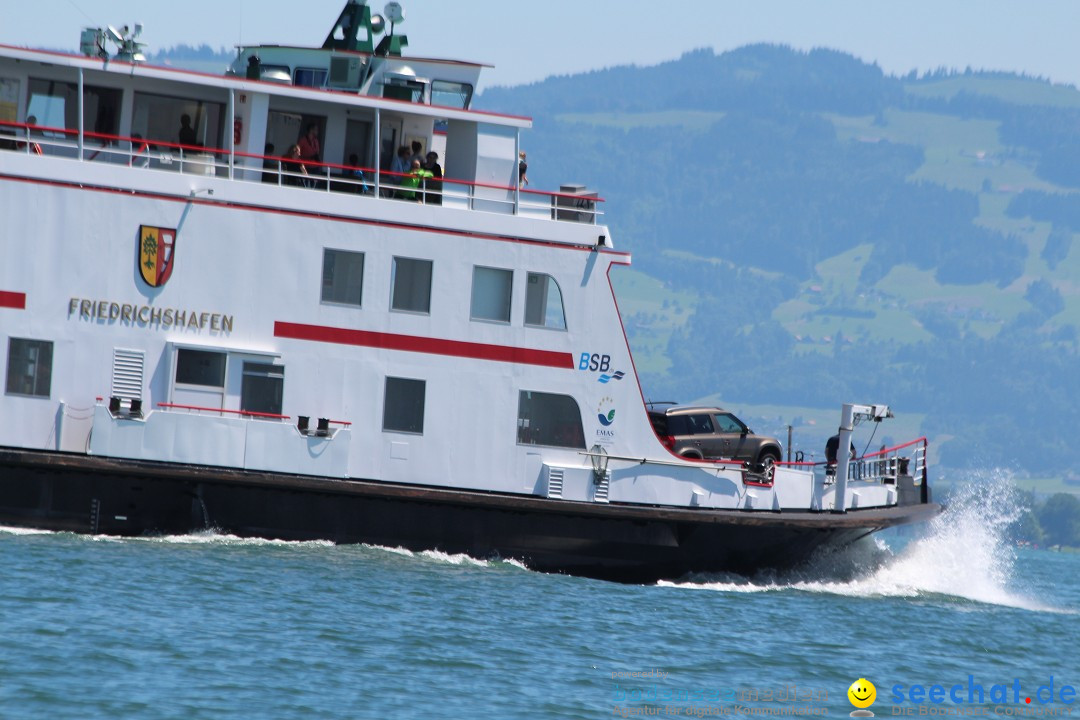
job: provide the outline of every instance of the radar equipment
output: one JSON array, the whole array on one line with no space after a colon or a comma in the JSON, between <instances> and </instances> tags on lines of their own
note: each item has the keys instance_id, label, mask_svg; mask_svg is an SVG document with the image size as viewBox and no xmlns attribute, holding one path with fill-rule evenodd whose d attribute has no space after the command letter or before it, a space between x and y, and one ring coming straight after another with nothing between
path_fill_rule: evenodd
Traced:
<instances>
[{"instance_id":1,"label":"radar equipment","mask_svg":"<svg viewBox=\"0 0 1080 720\"><path fill-rule=\"evenodd\" d=\"M114 59L134 63L145 62L146 58L143 52L147 45L136 41L143 31L143 25L135 22L133 30L129 30L129 26L125 25L119 30L112 26L107 26L107 29L95 28L85 28L82 32L80 39L80 50L86 57L97 57L106 62L109 58L109 54L106 48L106 42L110 42L118 47Z\"/></svg>"},{"instance_id":2,"label":"radar equipment","mask_svg":"<svg viewBox=\"0 0 1080 720\"><path fill-rule=\"evenodd\" d=\"M403 48L408 45L407 35L394 35L395 25L404 22L405 18L402 6L397 2L389 2L384 8L384 16L390 23L390 32L382 38L375 50L376 55L384 56L389 55L400 56Z\"/></svg>"},{"instance_id":3,"label":"radar equipment","mask_svg":"<svg viewBox=\"0 0 1080 720\"><path fill-rule=\"evenodd\" d=\"M342 50L369 53L374 53L374 36L383 33L385 26L385 21L381 16L372 14L371 10L363 1L349 0L341 12L331 31L327 36L322 47L328 50Z\"/></svg>"}]
</instances>

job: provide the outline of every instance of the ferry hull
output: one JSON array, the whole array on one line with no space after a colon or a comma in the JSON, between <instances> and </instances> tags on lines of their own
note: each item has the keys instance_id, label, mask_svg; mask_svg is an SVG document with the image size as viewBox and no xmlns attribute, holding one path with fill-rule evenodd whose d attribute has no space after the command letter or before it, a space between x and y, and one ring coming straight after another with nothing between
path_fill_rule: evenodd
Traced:
<instances>
[{"instance_id":1,"label":"ferry hull","mask_svg":"<svg viewBox=\"0 0 1080 720\"><path fill-rule=\"evenodd\" d=\"M933 503L835 513L780 512L772 513L597 504L366 481L330 479L9 449L0 450L4 479L0 483L0 523L60 531L127 536L188 533L208 530L241 536L294 540L329 540L339 544L358 543L517 559L536 571L571 574L621 582L650 582L681 577L692 572L732 572L744 574L796 566L820 548L841 546L882 528L928 519L941 509Z\"/></svg>"}]
</instances>

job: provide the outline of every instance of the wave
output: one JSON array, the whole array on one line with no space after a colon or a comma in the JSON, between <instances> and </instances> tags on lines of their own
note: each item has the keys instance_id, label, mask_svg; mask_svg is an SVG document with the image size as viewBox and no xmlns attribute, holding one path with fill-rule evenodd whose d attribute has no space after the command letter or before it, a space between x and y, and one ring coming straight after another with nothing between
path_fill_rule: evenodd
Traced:
<instances>
[{"instance_id":1,"label":"wave","mask_svg":"<svg viewBox=\"0 0 1080 720\"><path fill-rule=\"evenodd\" d=\"M676 582L660 582L660 586L739 593L784 592L797 591L859 597L890 597L913 598L938 596L1033 611L1073 614L1077 611L1052 606L1018 591L1015 587L1016 552L1007 535L1025 510L1008 472L997 470L980 473L966 479L950 497L944 511L928 523L925 534L896 553L878 535L835 552L820 554L802 568L787 573L767 574L752 578L730 575L692 576Z\"/></svg>"},{"instance_id":2,"label":"wave","mask_svg":"<svg viewBox=\"0 0 1080 720\"><path fill-rule=\"evenodd\" d=\"M4 526L0 525L0 534L4 534L20 536L35 535L45 535L56 534L56 531L42 529L8 526Z\"/></svg>"},{"instance_id":3,"label":"wave","mask_svg":"<svg viewBox=\"0 0 1080 720\"><path fill-rule=\"evenodd\" d=\"M436 550L427 550L415 552L402 547L390 547L364 544L364 547L409 557L420 558L442 564L461 566L468 566L489 568L509 566L522 570L530 570L521 562L512 558L502 558L480 559L463 553L451 554Z\"/></svg>"}]
</instances>

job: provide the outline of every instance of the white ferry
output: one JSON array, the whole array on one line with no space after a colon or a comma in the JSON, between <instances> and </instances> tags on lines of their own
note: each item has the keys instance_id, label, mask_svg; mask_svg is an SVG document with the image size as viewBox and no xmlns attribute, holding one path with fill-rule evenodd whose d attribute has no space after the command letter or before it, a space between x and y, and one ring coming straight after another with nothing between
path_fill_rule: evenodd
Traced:
<instances>
[{"instance_id":1,"label":"white ferry","mask_svg":"<svg viewBox=\"0 0 1080 720\"><path fill-rule=\"evenodd\" d=\"M519 186L520 134L532 121L471 108L481 64L406 56L398 4L377 15L361 0L349 0L322 47L244 46L224 77L146 65L134 30L85 30L79 55L0 46L0 524L99 534L172 534L211 530L239 535L373 544L518 559L536 570L638 582L708 571L752 572L792 566L820 547L844 544L882 528L927 518L941 509L929 498L925 438L835 466L686 459L670 452L650 424L609 276L631 262L602 220L602 198L576 185L544 193ZM843 405L838 446L847 447L854 422L889 417L883 405ZM413 173L409 161L427 162L433 152L442 172Z\"/></svg>"}]
</instances>

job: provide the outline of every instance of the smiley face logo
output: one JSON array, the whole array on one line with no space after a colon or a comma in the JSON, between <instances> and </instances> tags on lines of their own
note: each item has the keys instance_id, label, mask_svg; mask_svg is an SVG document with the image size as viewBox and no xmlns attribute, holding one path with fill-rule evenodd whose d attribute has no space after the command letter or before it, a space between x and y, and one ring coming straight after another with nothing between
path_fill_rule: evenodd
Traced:
<instances>
[{"instance_id":1,"label":"smiley face logo","mask_svg":"<svg viewBox=\"0 0 1080 720\"><path fill-rule=\"evenodd\" d=\"M848 694L849 701L857 708L864 709L873 704L876 698L876 688L872 683L864 678L860 678L849 687Z\"/></svg>"}]
</instances>

